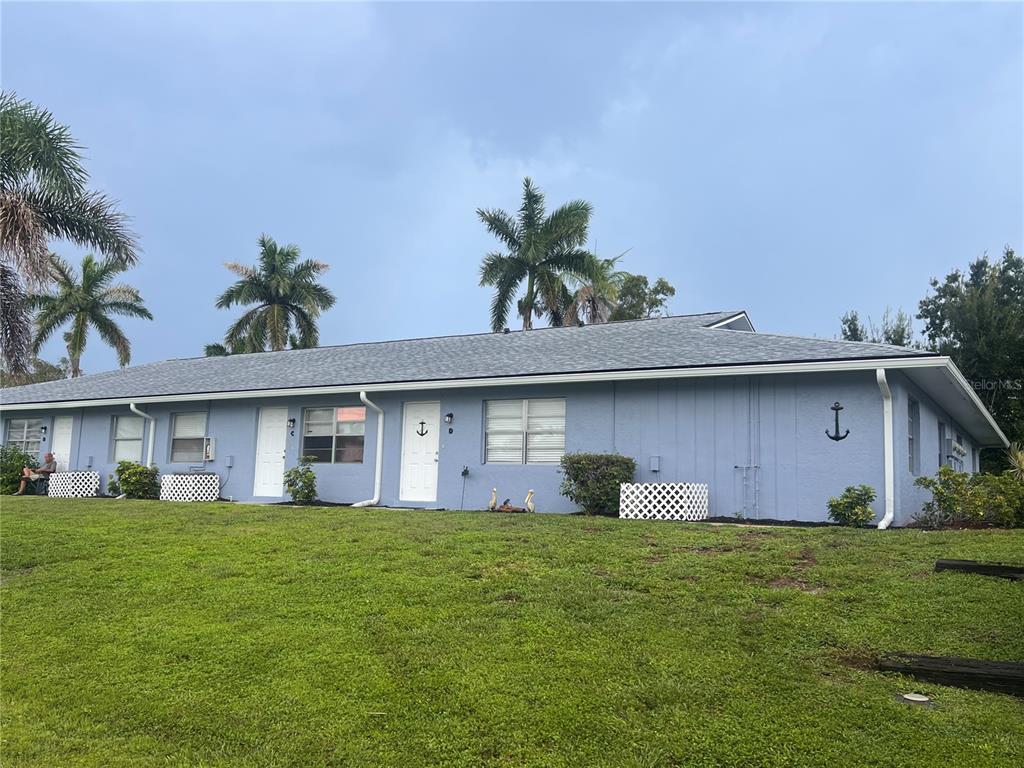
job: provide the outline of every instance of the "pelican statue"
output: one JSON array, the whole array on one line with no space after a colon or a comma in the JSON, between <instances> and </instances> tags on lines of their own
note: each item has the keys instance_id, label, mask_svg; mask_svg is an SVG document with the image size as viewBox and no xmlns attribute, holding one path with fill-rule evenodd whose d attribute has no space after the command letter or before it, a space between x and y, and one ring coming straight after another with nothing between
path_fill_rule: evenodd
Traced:
<instances>
[{"instance_id":1,"label":"pelican statue","mask_svg":"<svg viewBox=\"0 0 1024 768\"><path fill-rule=\"evenodd\" d=\"M535 505L533 501L534 491L530 489L525 499L525 506L528 511L532 513L535 512Z\"/></svg>"},{"instance_id":2,"label":"pelican statue","mask_svg":"<svg viewBox=\"0 0 1024 768\"><path fill-rule=\"evenodd\" d=\"M487 508L490 511L495 511L497 507L497 495L496 488L492 488L492 493L490 501Z\"/></svg>"}]
</instances>

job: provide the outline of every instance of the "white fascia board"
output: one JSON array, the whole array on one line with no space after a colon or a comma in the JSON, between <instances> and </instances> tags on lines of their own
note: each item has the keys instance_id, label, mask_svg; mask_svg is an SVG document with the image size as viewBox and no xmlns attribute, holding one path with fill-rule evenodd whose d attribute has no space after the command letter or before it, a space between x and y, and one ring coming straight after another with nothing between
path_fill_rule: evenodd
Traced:
<instances>
[{"instance_id":1,"label":"white fascia board","mask_svg":"<svg viewBox=\"0 0 1024 768\"><path fill-rule=\"evenodd\" d=\"M746 312L742 311L730 317L724 319L713 324L704 327L712 329L720 328L741 318L746 320L751 332L756 332Z\"/></svg>"},{"instance_id":2,"label":"white fascia board","mask_svg":"<svg viewBox=\"0 0 1024 768\"><path fill-rule=\"evenodd\" d=\"M950 374L954 380L966 393L968 398L978 410L982 413L989 424L1002 443L1003 448L1008 447L1010 443L1006 435L1001 429L987 408L978 396L974 389L950 358L946 357L946 369Z\"/></svg>"},{"instance_id":3,"label":"white fascia board","mask_svg":"<svg viewBox=\"0 0 1024 768\"><path fill-rule=\"evenodd\" d=\"M822 361L629 370L456 379L269 389L221 392L206 392L66 401L9 404L0 406L4 411L44 410L151 403L166 403L343 394L357 394L361 392L389 392L515 386L716 377L861 371L874 371L880 367L891 369L946 367L950 359L939 356L914 356L905 358L880 358L837 361Z\"/></svg>"}]
</instances>

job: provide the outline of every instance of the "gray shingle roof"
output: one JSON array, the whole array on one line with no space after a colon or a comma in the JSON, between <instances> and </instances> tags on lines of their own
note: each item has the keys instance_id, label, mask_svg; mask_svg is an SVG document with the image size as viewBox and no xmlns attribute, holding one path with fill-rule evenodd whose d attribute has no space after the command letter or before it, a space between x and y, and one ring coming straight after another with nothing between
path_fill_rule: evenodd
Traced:
<instances>
[{"instance_id":1,"label":"gray shingle roof","mask_svg":"<svg viewBox=\"0 0 1024 768\"><path fill-rule=\"evenodd\" d=\"M338 386L510 376L769 363L905 357L931 354L922 351L884 345L714 329L705 327L739 313L724 312L566 328L549 328L503 334L492 333L403 340L233 356L170 360L81 377L2 390L2 402L7 404L138 397L325 386Z\"/></svg>"}]
</instances>

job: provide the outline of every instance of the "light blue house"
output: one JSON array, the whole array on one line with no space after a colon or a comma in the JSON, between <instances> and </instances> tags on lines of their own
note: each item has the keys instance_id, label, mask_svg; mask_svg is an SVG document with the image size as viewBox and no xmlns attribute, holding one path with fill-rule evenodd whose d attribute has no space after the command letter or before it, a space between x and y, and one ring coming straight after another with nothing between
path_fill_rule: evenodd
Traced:
<instances>
[{"instance_id":1,"label":"light blue house","mask_svg":"<svg viewBox=\"0 0 1024 768\"><path fill-rule=\"evenodd\" d=\"M924 351L889 346L756 333L744 312L725 312L579 327L418 339L225 357L172 360L83 377L8 389L2 392L4 440L38 454L52 449L63 469L93 469L106 478L120 458L157 464L163 472L215 472L224 498L268 502L283 501L282 473L304 455L314 456L320 496L326 501L434 508L483 508L494 489L517 505L532 488L539 511L569 512L574 506L560 494L559 458L567 451L616 452L636 458L639 482L707 482L712 516L808 520L826 520L826 500L848 485L866 483L877 488L876 513L881 525L908 523L924 499L913 481L947 463L976 471L979 447L1006 445L1006 438L950 359Z\"/></svg>"}]
</instances>

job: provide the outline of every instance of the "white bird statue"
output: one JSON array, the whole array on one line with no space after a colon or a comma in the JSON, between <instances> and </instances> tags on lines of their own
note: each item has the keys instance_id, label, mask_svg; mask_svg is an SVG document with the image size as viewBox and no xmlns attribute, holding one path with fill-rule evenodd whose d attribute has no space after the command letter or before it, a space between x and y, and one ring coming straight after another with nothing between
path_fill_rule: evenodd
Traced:
<instances>
[{"instance_id":1,"label":"white bird statue","mask_svg":"<svg viewBox=\"0 0 1024 768\"><path fill-rule=\"evenodd\" d=\"M532 513L535 512L535 505L533 499L534 495L534 491L530 489L525 499L525 505L527 510Z\"/></svg>"},{"instance_id":2,"label":"white bird statue","mask_svg":"<svg viewBox=\"0 0 1024 768\"><path fill-rule=\"evenodd\" d=\"M492 488L492 495L489 503L487 507L489 511L495 511L497 507L497 493L496 488Z\"/></svg>"}]
</instances>

